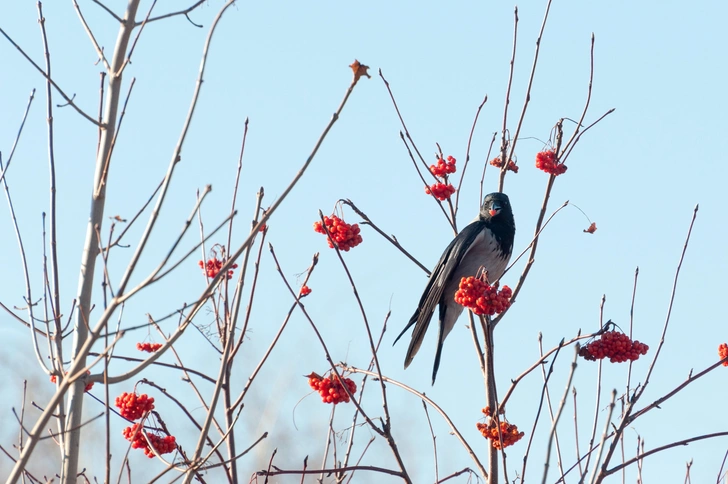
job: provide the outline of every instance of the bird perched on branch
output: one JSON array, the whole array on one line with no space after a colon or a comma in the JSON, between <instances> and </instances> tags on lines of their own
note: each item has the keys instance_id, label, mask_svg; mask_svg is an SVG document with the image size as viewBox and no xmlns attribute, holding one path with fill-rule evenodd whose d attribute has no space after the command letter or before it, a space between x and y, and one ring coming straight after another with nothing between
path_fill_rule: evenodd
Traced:
<instances>
[{"instance_id":1,"label":"bird perched on branch","mask_svg":"<svg viewBox=\"0 0 728 484\"><path fill-rule=\"evenodd\" d=\"M395 344L411 326L415 325L403 366L407 368L420 348L436 307L439 304L439 330L438 341L431 382L434 384L440 361L444 340L453 328L463 310L463 306L454 301L454 297L462 277L475 276L481 267L487 271L489 281L494 282L501 277L511 257L515 233L515 223L509 199L505 194L496 192L487 195L484 199L477 219L463 229L452 241L445 250L430 276L416 310L406 326L395 340Z\"/></svg>"}]
</instances>

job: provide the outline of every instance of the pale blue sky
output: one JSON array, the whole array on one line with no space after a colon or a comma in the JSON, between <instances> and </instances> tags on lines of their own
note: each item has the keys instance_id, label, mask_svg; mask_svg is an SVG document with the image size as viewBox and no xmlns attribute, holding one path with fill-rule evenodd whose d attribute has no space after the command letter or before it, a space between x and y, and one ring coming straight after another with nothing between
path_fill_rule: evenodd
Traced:
<instances>
[{"instance_id":1,"label":"pale blue sky","mask_svg":"<svg viewBox=\"0 0 728 484\"><path fill-rule=\"evenodd\" d=\"M271 221L268 236L291 280L308 266L313 252L322 252L305 304L338 359L362 368L368 364L368 346L360 314L335 254L311 228L319 209L329 214L338 198L349 198L423 263L431 267L453 236L437 207L426 197L399 137L399 123L377 69L383 69L421 153L432 156L437 142L462 165L473 116L485 93L488 97L473 139L470 168L461 194L460 227L477 214L479 173L493 132L500 129L513 32L513 4L506 2L319 2L241 2L226 14L214 39L201 98L153 244L134 280L140 281L166 251L193 206L196 189L213 184L202 212L209 228L227 214L244 118L250 118L236 236L239 244L252 214L257 189L264 185L268 204L280 194L303 163L350 83L349 64L356 58L371 67L372 79L362 79L305 177ZM726 159L722 144L727 130L725 2L650 2L554 0L544 38L528 114L516 152L521 172L505 181L517 222L516 252L530 242L547 178L532 163L559 117L578 118L583 107L589 72L589 37L596 34L594 90L587 123L614 107L616 111L582 138L553 190L552 209L568 199L586 212L599 228L594 236L581 233L589 223L574 207L561 212L543 234L535 264L518 301L495 333L499 393L537 358L537 333L543 332L545 346L598 327L599 299L606 293L605 317L627 328L635 267L640 267L635 314L635 337L656 349L666 314L674 272L695 203L701 206L685 262L663 353L641 407L717 360L717 346L728 339L723 301L726 288ZM191 15L204 29L193 28L182 16L146 27L123 82L136 81L111 169L106 213L130 218L163 176L189 105L206 31L222 2L213 0ZM409 370L401 369L406 344L390 345L415 308L426 279L423 272L367 227L361 228L365 243L345 255L375 331L390 308L392 313L380 355L384 373L425 392L441 404L483 457L486 446L474 427L484 402L482 381L464 316L446 342L437 385L429 385L436 335L429 335ZM271 437L241 465L241 480L265 463L275 446L280 467L297 467L307 454L318 466L329 413L313 395L294 405L309 392L303 374L326 371L326 363L307 321L297 312L244 413L238 441L251 442L267 429ZM36 99L8 176L32 269L35 295L41 295L41 212L48 210L44 81L5 39L0 39L0 149L7 158L31 88L37 88ZM97 131L70 108L54 109L58 179L62 295L66 314L75 295L93 170ZM647 449L704 433L727 430L725 375L718 370L634 424L626 435L625 453L632 456L637 433L646 439ZM46 2L45 11L55 80L89 113L97 113L99 74L95 54L70 2ZM28 331L0 312L0 332L7 345L2 360L6 394L0 409L0 428L16 428L10 407L18 407L22 378L31 379L35 400L42 405L52 388L33 360ZM264 250L251 333L237 371L242 385L291 304L268 252ZM433 482L431 443L420 401L390 387L394 431L417 482ZM124 324L133 325L170 313L205 287L195 258L125 307ZM715 481L728 441L723 437L647 458L643 482L674 482L692 457L693 482ZM523 100L545 2L526 1L519 5L519 37L509 127L512 131ZM0 301L9 306L22 306L22 275L6 203L0 209ZM43 60L35 2L0 3L0 26L39 63ZM535 373L519 387L508 405L508 418L529 434L542 381ZM580 444L584 447L593 417L596 365L580 361L575 381L579 396ZM441 477L473 464L439 418L435 418ZM189 333L179 347L183 357L214 375L219 360L196 333ZM80 4L100 43L110 52L118 30L112 19L90 1ZM542 419L530 459L530 479L540 476L548 424ZM173 372L149 373L148 377L188 398L197 418L203 413ZM600 418L612 386L623 390L626 367L606 364ZM563 392L571 349L562 354L551 388L554 399ZM368 452L363 463L395 466L384 444ZM573 407L567 407L561 427L562 442L573 442ZM527 445L524 441L509 449L511 479ZM111 266L117 281L131 252L119 249ZM147 335L142 331L126 336L120 350L136 356L133 345ZM341 430L350 424L350 408L339 406L336 423ZM633 382L643 381L648 357L634 365ZM365 403L376 415L380 402L373 385ZM101 473L100 460L91 449L86 467ZM159 1L156 13L178 9L180 2ZM513 287L525 260L503 279ZM360 453L371 432L362 427L357 438ZM194 446L193 434L179 431L185 449ZM486 192L497 188L494 169L486 177ZM575 462L571 445L565 444L565 465ZM89 399L89 416L102 408ZM141 226L126 241L135 246ZM128 391L128 385L116 385L111 394ZM187 247L196 240L197 228L185 240ZM359 221L353 212L345 211L347 222ZM126 2L108 2L119 13ZM131 462L147 465L140 453ZM554 460L549 482L557 480Z\"/></svg>"}]
</instances>

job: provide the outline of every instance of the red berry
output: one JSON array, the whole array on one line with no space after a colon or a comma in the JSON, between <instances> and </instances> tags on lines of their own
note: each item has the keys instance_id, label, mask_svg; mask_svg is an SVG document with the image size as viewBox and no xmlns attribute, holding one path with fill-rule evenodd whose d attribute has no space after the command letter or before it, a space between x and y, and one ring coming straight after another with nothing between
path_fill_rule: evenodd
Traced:
<instances>
[{"instance_id":1,"label":"red berry","mask_svg":"<svg viewBox=\"0 0 728 484\"><path fill-rule=\"evenodd\" d=\"M343 382L336 377L333 373L328 377L322 377L316 373L312 373L306 377L309 377L309 386L319 393L324 403L328 403L337 404L343 402L348 403L350 398L343 386L344 384L352 395L356 392L356 384L351 379L344 377Z\"/></svg>"},{"instance_id":2,"label":"red berry","mask_svg":"<svg viewBox=\"0 0 728 484\"><path fill-rule=\"evenodd\" d=\"M580 349L579 353L584 359L592 361L599 359L609 358L611 363L620 363L628 361L635 361L642 355L646 354L649 348L647 345L636 340L632 341L626 334L615 331L608 331L601 334L599 337Z\"/></svg>"},{"instance_id":3,"label":"red berry","mask_svg":"<svg viewBox=\"0 0 728 484\"><path fill-rule=\"evenodd\" d=\"M517 174L519 169L518 165L512 160L509 160L507 168L507 170L512 171ZM493 166L500 168L504 165L503 164L500 157L496 157L489 162Z\"/></svg>"},{"instance_id":4,"label":"red berry","mask_svg":"<svg viewBox=\"0 0 728 484\"><path fill-rule=\"evenodd\" d=\"M90 382L86 384L84 391L87 392L89 391L93 388L94 384L93 382ZM57 381L56 375L51 375L50 377L50 381L55 384ZM87 370L86 374L90 376L90 370ZM67 371L63 373L67 375Z\"/></svg>"},{"instance_id":5,"label":"red berry","mask_svg":"<svg viewBox=\"0 0 728 484\"><path fill-rule=\"evenodd\" d=\"M142 343L138 343L136 344L136 348L140 351L147 352L152 353L150 352L155 352L163 346L161 343L153 343L146 342Z\"/></svg>"},{"instance_id":6,"label":"red berry","mask_svg":"<svg viewBox=\"0 0 728 484\"><path fill-rule=\"evenodd\" d=\"M524 432L519 432L517 426L504 421L500 421L497 417L490 416L490 410L487 406L483 411L486 416L487 424L477 423L476 427L486 439L491 440L491 445L498 450L514 444L524 436ZM500 428L500 437L499 435L498 428Z\"/></svg>"},{"instance_id":7,"label":"red berry","mask_svg":"<svg viewBox=\"0 0 728 484\"><path fill-rule=\"evenodd\" d=\"M559 164L556 159L556 154L554 150L548 150L537 153L536 158L536 167L547 173L558 176L566 172L567 168L563 163Z\"/></svg>"},{"instance_id":8,"label":"red berry","mask_svg":"<svg viewBox=\"0 0 728 484\"><path fill-rule=\"evenodd\" d=\"M439 178L446 178L448 174L452 174L456 172L456 167L455 165L456 161L454 157L448 156L446 161L440 158L437 159L437 165L430 165L430 172L435 176Z\"/></svg>"},{"instance_id":9,"label":"red berry","mask_svg":"<svg viewBox=\"0 0 728 484\"><path fill-rule=\"evenodd\" d=\"M347 251L361 243L363 239L360 234L360 229L358 224L349 225L337 216L333 215L330 217L324 216L324 224L319 221L314 222L313 226L315 231L322 234L326 234L326 228L331 236L326 240L330 248L334 248L334 243L341 251Z\"/></svg>"},{"instance_id":10,"label":"red berry","mask_svg":"<svg viewBox=\"0 0 728 484\"><path fill-rule=\"evenodd\" d=\"M727 356L728 358L728 344L724 343L720 344L718 349L719 357L721 360L726 358ZM728 367L728 361L724 361L721 365Z\"/></svg>"},{"instance_id":11,"label":"red berry","mask_svg":"<svg viewBox=\"0 0 728 484\"><path fill-rule=\"evenodd\" d=\"M432 195L439 200L443 201L450 198L452 194L456 191L452 184L445 185L444 183L434 183L433 185L425 187L425 193Z\"/></svg>"},{"instance_id":12,"label":"red berry","mask_svg":"<svg viewBox=\"0 0 728 484\"><path fill-rule=\"evenodd\" d=\"M461 278L459 288L456 292L454 298L456 302L470 309L474 314L479 315L486 314L491 316L497 313L501 313L510 307L510 299L512 296L512 292L510 288L504 285L500 292L496 286L491 286L481 279L473 276Z\"/></svg>"},{"instance_id":13,"label":"red berry","mask_svg":"<svg viewBox=\"0 0 728 484\"><path fill-rule=\"evenodd\" d=\"M162 436L149 432L144 431L139 422L132 426L124 428L122 432L124 438L131 442L131 447L137 449L143 449L144 453L150 458L156 457L154 451L150 448L149 443L151 444L158 454L164 454L173 452L176 448L176 438L170 435L166 436ZM144 435L146 433L146 439Z\"/></svg>"},{"instance_id":14,"label":"red berry","mask_svg":"<svg viewBox=\"0 0 728 484\"><path fill-rule=\"evenodd\" d=\"M125 392L115 398L115 404L120 410L121 416L129 420L138 420L146 413L154 409L154 398L150 397L146 394L137 395L136 393L129 393Z\"/></svg>"},{"instance_id":15,"label":"red berry","mask_svg":"<svg viewBox=\"0 0 728 484\"><path fill-rule=\"evenodd\" d=\"M208 278L214 278L219 272L225 262L220 260L216 256L212 256L207 262L199 261L198 264L205 272ZM236 264L232 264L228 270L227 279L231 279L233 275L233 269L235 269L239 266Z\"/></svg>"}]
</instances>

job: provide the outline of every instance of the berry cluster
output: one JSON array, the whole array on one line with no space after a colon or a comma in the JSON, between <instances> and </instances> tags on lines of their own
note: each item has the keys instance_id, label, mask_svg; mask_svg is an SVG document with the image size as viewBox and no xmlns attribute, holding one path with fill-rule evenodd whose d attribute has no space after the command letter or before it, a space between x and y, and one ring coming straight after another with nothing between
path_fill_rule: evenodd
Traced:
<instances>
[{"instance_id":1,"label":"berry cluster","mask_svg":"<svg viewBox=\"0 0 728 484\"><path fill-rule=\"evenodd\" d=\"M446 175L456 173L456 165L455 167L456 160L453 156L448 156L446 161L441 158L438 158L437 165L430 165L430 172L435 176L443 179Z\"/></svg>"},{"instance_id":2,"label":"berry cluster","mask_svg":"<svg viewBox=\"0 0 728 484\"><path fill-rule=\"evenodd\" d=\"M304 297L310 294L312 291L307 285L303 285L301 288L299 293L300 297Z\"/></svg>"},{"instance_id":3,"label":"berry cluster","mask_svg":"<svg viewBox=\"0 0 728 484\"><path fill-rule=\"evenodd\" d=\"M348 378L343 378L343 383L333 373L328 377L322 377L314 372L307 376L309 384L313 389L319 393L324 403L328 403L337 404L343 402L347 403L351 400L343 386L345 384L352 396L356 391L357 387L354 381Z\"/></svg>"},{"instance_id":4,"label":"berry cluster","mask_svg":"<svg viewBox=\"0 0 728 484\"><path fill-rule=\"evenodd\" d=\"M437 165L431 165L429 169L432 174L442 182L439 181L429 186L425 186L425 193L432 196L441 201L448 200L456 190L453 185L448 183L448 175L456 172L456 160L453 156L448 156L446 161L439 157L437 161Z\"/></svg>"},{"instance_id":5,"label":"berry cluster","mask_svg":"<svg viewBox=\"0 0 728 484\"><path fill-rule=\"evenodd\" d=\"M473 276L461 278L459 288L456 292L454 298L456 302L473 311L474 314L479 315L487 314L491 316L497 313L501 313L510 307L510 299L512 295L511 289L504 285L499 291L497 286L492 286L488 284L481 279Z\"/></svg>"},{"instance_id":6,"label":"berry cluster","mask_svg":"<svg viewBox=\"0 0 728 484\"><path fill-rule=\"evenodd\" d=\"M425 193L433 195L436 198L441 201L443 201L450 198L451 196L456 190L452 184L446 184L437 182L431 185L425 187Z\"/></svg>"},{"instance_id":7,"label":"berry cluster","mask_svg":"<svg viewBox=\"0 0 728 484\"><path fill-rule=\"evenodd\" d=\"M518 165L512 160L508 160L507 170L513 171L514 173L518 173L518 169L519 169ZM500 168L504 165L503 164L500 157L496 157L489 162L492 166L499 168Z\"/></svg>"},{"instance_id":8,"label":"berry cluster","mask_svg":"<svg viewBox=\"0 0 728 484\"><path fill-rule=\"evenodd\" d=\"M540 152L536 154L536 167L544 172L557 176L566 172L567 168L563 163L559 164L556 160L556 154L554 150L550 150L546 151Z\"/></svg>"},{"instance_id":9,"label":"berry cluster","mask_svg":"<svg viewBox=\"0 0 728 484\"><path fill-rule=\"evenodd\" d=\"M86 384L84 391L86 392L90 391L93 387L94 383L90 382ZM56 375L51 375L50 377L50 381L55 384L57 381ZM87 370L86 374L90 376L90 370ZM67 372L64 373L67 375Z\"/></svg>"},{"instance_id":10,"label":"berry cluster","mask_svg":"<svg viewBox=\"0 0 728 484\"><path fill-rule=\"evenodd\" d=\"M138 343L137 342L136 347L139 351L148 352L150 353L155 352L163 346L161 343L153 343L145 342L143 343Z\"/></svg>"},{"instance_id":11,"label":"berry cluster","mask_svg":"<svg viewBox=\"0 0 728 484\"><path fill-rule=\"evenodd\" d=\"M579 355L587 360L593 361L599 359L609 358L611 363L618 363L637 360L640 355L645 355L649 348L647 345L636 340L632 341L626 334L616 331L608 331L601 334L599 338L594 340L580 349Z\"/></svg>"},{"instance_id":12,"label":"berry cluster","mask_svg":"<svg viewBox=\"0 0 728 484\"><path fill-rule=\"evenodd\" d=\"M325 229L320 220L313 223L314 229L317 233L326 234L327 228L330 235L327 241L330 248L334 248L334 243L338 246L339 250L347 251L363 242L358 224L348 224L335 215L330 217L324 216Z\"/></svg>"},{"instance_id":13,"label":"berry cluster","mask_svg":"<svg viewBox=\"0 0 728 484\"><path fill-rule=\"evenodd\" d=\"M211 257L206 263L201 260L197 263L206 273L207 277L214 278L218 274L224 263L216 257ZM233 264L228 271L227 279L231 279L233 275L233 269L235 269L239 266L237 264Z\"/></svg>"},{"instance_id":14,"label":"berry cluster","mask_svg":"<svg viewBox=\"0 0 728 484\"><path fill-rule=\"evenodd\" d=\"M519 432L517 426L505 422L501 422L496 418L491 417L489 406L482 410L488 419L488 423L482 423L478 422L476 426L483 436L491 441L491 445L495 448L499 450L514 444L524 436L524 432ZM500 438L499 435L498 427L500 427Z\"/></svg>"},{"instance_id":15,"label":"berry cluster","mask_svg":"<svg viewBox=\"0 0 728 484\"><path fill-rule=\"evenodd\" d=\"M146 413L154 409L154 398L150 397L146 394L137 395L136 393L129 393L125 392L115 398L115 406L120 409L120 414L122 417L132 421L140 419Z\"/></svg>"},{"instance_id":16,"label":"berry cluster","mask_svg":"<svg viewBox=\"0 0 728 484\"><path fill-rule=\"evenodd\" d=\"M144 432L141 423L137 423L132 426L124 428L122 433L125 439L130 440L132 448L139 449L143 449L144 453L150 458L155 457L155 453L150 447L150 443L159 455L173 452L176 448L176 438L173 436L162 436L149 432Z\"/></svg>"},{"instance_id":17,"label":"berry cluster","mask_svg":"<svg viewBox=\"0 0 728 484\"><path fill-rule=\"evenodd\" d=\"M727 358L728 356L728 344L724 343L723 343L721 344L720 344L718 349L719 357L721 360ZM728 367L728 361L724 361L721 365Z\"/></svg>"}]
</instances>

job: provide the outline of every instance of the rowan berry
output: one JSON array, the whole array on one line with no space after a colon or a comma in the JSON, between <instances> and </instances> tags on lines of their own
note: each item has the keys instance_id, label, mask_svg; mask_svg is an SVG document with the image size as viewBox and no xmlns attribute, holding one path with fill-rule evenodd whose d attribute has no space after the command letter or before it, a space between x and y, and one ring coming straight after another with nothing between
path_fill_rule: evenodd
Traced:
<instances>
[{"instance_id":1,"label":"rowan berry","mask_svg":"<svg viewBox=\"0 0 728 484\"><path fill-rule=\"evenodd\" d=\"M584 233L594 234L597 229L596 224L592 222L588 228L583 230Z\"/></svg>"},{"instance_id":2,"label":"rowan berry","mask_svg":"<svg viewBox=\"0 0 728 484\"><path fill-rule=\"evenodd\" d=\"M429 167L431 173L435 176L441 178L446 178L447 174L452 174L456 172L456 165L455 167L456 160L453 156L448 156L446 161L441 158L437 158L437 164Z\"/></svg>"},{"instance_id":3,"label":"rowan berry","mask_svg":"<svg viewBox=\"0 0 728 484\"><path fill-rule=\"evenodd\" d=\"M155 352L163 346L161 343L154 343L144 342L142 343L138 343L137 342L136 347L139 351L148 352L150 353Z\"/></svg>"},{"instance_id":4,"label":"rowan berry","mask_svg":"<svg viewBox=\"0 0 728 484\"><path fill-rule=\"evenodd\" d=\"M304 297L310 294L312 291L307 285L303 285L301 288L299 293L300 297Z\"/></svg>"},{"instance_id":5,"label":"rowan berry","mask_svg":"<svg viewBox=\"0 0 728 484\"><path fill-rule=\"evenodd\" d=\"M720 344L718 349L719 357L721 360L727 358L728 356L728 344L724 343L723 343L721 344ZM722 363L722 365L728 367L728 360Z\"/></svg>"},{"instance_id":6,"label":"rowan berry","mask_svg":"<svg viewBox=\"0 0 728 484\"><path fill-rule=\"evenodd\" d=\"M512 171L517 174L519 169L518 165L512 160L508 160L507 170ZM503 164L500 157L496 157L489 162L492 166L500 168L504 165Z\"/></svg>"},{"instance_id":7,"label":"rowan berry","mask_svg":"<svg viewBox=\"0 0 728 484\"><path fill-rule=\"evenodd\" d=\"M590 362L599 359L609 358L611 363L619 363L627 361L635 361L642 355L646 354L649 348L647 345L636 340L632 341L626 334L616 331L608 331L603 333L596 339L584 346L580 348L579 355Z\"/></svg>"},{"instance_id":8,"label":"rowan berry","mask_svg":"<svg viewBox=\"0 0 728 484\"><path fill-rule=\"evenodd\" d=\"M330 217L324 216L324 223L317 221L313 224L314 229L317 233L326 234L328 229L330 236L326 239L330 248L334 248L334 243L341 251L347 251L357 246L363 241L358 224L348 224L336 215Z\"/></svg>"},{"instance_id":9,"label":"rowan berry","mask_svg":"<svg viewBox=\"0 0 728 484\"><path fill-rule=\"evenodd\" d=\"M331 403L335 405L342 402L348 403L350 399L349 395L344 388L344 384L352 395L356 392L357 387L354 381L348 378L344 377L343 382L333 373L327 377L323 377L313 372L307 376L309 385L321 395L323 403Z\"/></svg>"},{"instance_id":10,"label":"rowan berry","mask_svg":"<svg viewBox=\"0 0 728 484\"><path fill-rule=\"evenodd\" d=\"M144 453L150 458L156 457L154 451L149 447L149 442L159 455L173 452L176 448L176 438L170 435L166 436L161 436L150 432L144 431L141 423L137 423L132 426L124 428L122 432L125 439L131 441L131 447L137 449L143 449Z\"/></svg>"},{"instance_id":11,"label":"rowan berry","mask_svg":"<svg viewBox=\"0 0 728 484\"><path fill-rule=\"evenodd\" d=\"M474 314L480 315L486 314L491 316L497 313L501 313L510 307L510 299L512 296L512 291L509 287L505 285L499 291L497 286L492 286L476 276L462 277L459 288L456 292L454 298L456 302L471 310Z\"/></svg>"},{"instance_id":12,"label":"rowan berry","mask_svg":"<svg viewBox=\"0 0 728 484\"><path fill-rule=\"evenodd\" d=\"M548 150L537 153L536 158L536 167L547 173L557 176L566 172L567 168L563 163L558 163L556 159L556 154L554 150Z\"/></svg>"},{"instance_id":13,"label":"rowan berry","mask_svg":"<svg viewBox=\"0 0 728 484\"><path fill-rule=\"evenodd\" d=\"M122 417L132 421L140 419L144 414L154 409L154 398L144 394L139 395L135 393L129 393L125 392L115 398L115 406L120 409L120 414Z\"/></svg>"},{"instance_id":14,"label":"rowan berry","mask_svg":"<svg viewBox=\"0 0 728 484\"><path fill-rule=\"evenodd\" d=\"M86 384L84 391L87 392L91 390L93 388L94 384L93 382L90 382ZM50 381L55 384L57 381L56 375L55 374L50 376ZM90 370L87 370L86 374L90 376ZM64 372L65 375L69 374L67 373L69 372Z\"/></svg>"},{"instance_id":15,"label":"rowan berry","mask_svg":"<svg viewBox=\"0 0 728 484\"><path fill-rule=\"evenodd\" d=\"M425 187L425 193L430 194L439 200L443 201L450 198L452 194L456 191L452 184L445 185L444 183L438 183L440 182Z\"/></svg>"},{"instance_id":16,"label":"rowan berry","mask_svg":"<svg viewBox=\"0 0 728 484\"><path fill-rule=\"evenodd\" d=\"M216 257L214 256L205 263L201 259L198 264L205 272L208 278L213 278L217 275L224 264L225 263ZM227 279L231 279L233 276L233 269L235 269L239 266L236 263L231 265L227 275Z\"/></svg>"},{"instance_id":17,"label":"rowan berry","mask_svg":"<svg viewBox=\"0 0 728 484\"><path fill-rule=\"evenodd\" d=\"M517 426L504 421L501 422L496 418L491 417L489 406L482 410L487 419L487 423L476 423L476 427L484 437L490 440L493 447L500 450L514 444L524 436L524 432L519 432ZM498 429L500 427L500 438Z\"/></svg>"}]
</instances>

